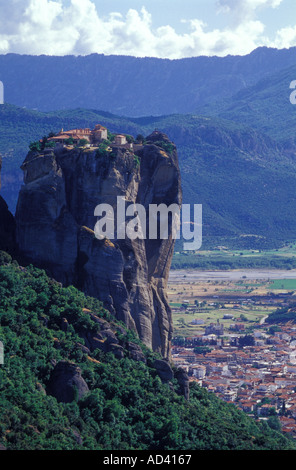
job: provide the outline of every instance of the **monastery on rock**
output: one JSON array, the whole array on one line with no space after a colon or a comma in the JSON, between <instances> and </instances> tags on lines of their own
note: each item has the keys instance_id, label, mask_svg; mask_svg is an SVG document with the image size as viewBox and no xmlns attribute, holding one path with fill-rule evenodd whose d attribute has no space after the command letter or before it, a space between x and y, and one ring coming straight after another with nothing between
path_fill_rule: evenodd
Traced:
<instances>
[{"instance_id":1,"label":"monastery on rock","mask_svg":"<svg viewBox=\"0 0 296 470\"><path fill-rule=\"evenodd\" d=\"M73 138L73 144L78 144L81 139L85 139L91 144L95 144L99 143L108 138L107 129L99 124L97 124L93 130L88 128L82 129L75 129L64 132L63 129L55 136L48 138L48 141L52 141L57 143L64 144L69 138Z\"/></svg>"}]
</instances>

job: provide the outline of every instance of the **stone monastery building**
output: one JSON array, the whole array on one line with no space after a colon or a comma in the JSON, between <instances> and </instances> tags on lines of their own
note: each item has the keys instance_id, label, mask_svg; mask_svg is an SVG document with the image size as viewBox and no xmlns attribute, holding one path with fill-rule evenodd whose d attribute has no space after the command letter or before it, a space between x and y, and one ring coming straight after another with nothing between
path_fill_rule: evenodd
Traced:
<instances>
[{"instance_id":1,"label":"stone monastery building","mask_svg":"<svg viewBox=\"0 0 296 470\"><path fill-rule=\"evenodd\" d=\"M71 137L73 145L78 145L83 138L87 142L86 146L95 146L108 139L108 133L107 128L103 127L101 124L97 124L92 131L90 128L78 129L74 129L66 131L62 130L56 135L47 139L48 142L52 141L59 145L66 145L69 143L67 142ZM128 141L126 135L120 134L116 134L111 144L110 143L111 147L124 147L132 150L136 150L142 147L142 143L135 143Z\"/></svg>"},{"instance_id":2,"label":"stone monastery building","mask_svg":"<svg viewBox=\"0 0 296 470\"><path fill-rule=\"evenodd\" d=\"M57 143L64 144L67 139L72 138L74 144L78 144L81 139L86 139L90 144L94 144L99 143L108 138L107 133L107 129L99 124L97 124L93 130L88 128L82 129L75 129L64 132L63 128L56 136L48 138L48 141L53 141Z\"/></svg>"}]
</instances>

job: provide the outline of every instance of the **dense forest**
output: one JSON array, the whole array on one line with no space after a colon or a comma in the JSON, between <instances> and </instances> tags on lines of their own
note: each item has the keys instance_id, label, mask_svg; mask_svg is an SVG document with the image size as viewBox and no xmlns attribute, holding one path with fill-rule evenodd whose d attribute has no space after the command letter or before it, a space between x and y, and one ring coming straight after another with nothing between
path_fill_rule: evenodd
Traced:
<instances>
[{"instance_id":1,"label":"dense forest","mask_svg":"<svg viewBox=\"0 0 296 470\"><path fill-rule=\"evenodd\" d=\"M1 251L0 262L0 339L4 345L4 364L0 366L0 446L9 450L71 450L76 449L99 450L260 450L296 449L294 441L269 427L268 423L258 423L239 410L234 405L225 403L195 384L191 384L189 401L183 396L175 379L164 384L154 366L157 356L140 343L136 337L106 311L99 301L88 297L72 287L65 288L47 276L45 272L32 266L22 267L8 255ZM50 387L53 370L60 362L73 364L78 367L86 389L82 397L77 391L71 400L58 399ZM113 328L124 352L121 357L98 348L90 352L83 342L87 332L99 331L100 323L95 322L90 312ZM144 357L139 360L131 357L128 350L130 340L141 348Z\"/></svg>"}]
</instances>

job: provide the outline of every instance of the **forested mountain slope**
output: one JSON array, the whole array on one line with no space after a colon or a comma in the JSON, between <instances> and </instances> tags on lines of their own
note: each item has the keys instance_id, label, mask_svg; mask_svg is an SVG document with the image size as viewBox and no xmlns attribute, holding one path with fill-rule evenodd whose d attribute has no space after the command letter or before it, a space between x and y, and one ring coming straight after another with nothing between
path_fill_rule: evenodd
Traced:
<instances>
[{"instance_id":1,"label":"forested mountain slope","mask_svg":"<svg viewBox=\"0 0 296 470\"><path fill-rule=\"evenodd\" d=\"M98 301L86 296L72 287L64 288L34 267L20 268L7 254L0 252L0 339L4 345L4 365L0 365L0 447L10 450L169 450L282 450L295 449L294 441L271 429L267 423L257 423L235 407L220 400L214 395L194 384L190 386L189 400L185 399L180 378L169 366L165 369L158 357L145 347L104 309Z\"/></svg>"},{"instance_id":2,"label":"forested mountain slope","mask_svg":"<svg viewBox=\"0 0 296 470\"><path fill-rule=\"evenodd\" d=\"M12 54L0 55L0 80L4 83L5 101L23 107L34 108L43 111L81 107L91 109L101 109L117 114L129 116L140 116L198 112L201 105L228 97L276 71L290 66L295 63L296 48L280 50L262 47L245 56L209 57L197 57L175 60L118 56L108 56L93 54L86 56L36 56Z\"/></svg>"}]
</instances>

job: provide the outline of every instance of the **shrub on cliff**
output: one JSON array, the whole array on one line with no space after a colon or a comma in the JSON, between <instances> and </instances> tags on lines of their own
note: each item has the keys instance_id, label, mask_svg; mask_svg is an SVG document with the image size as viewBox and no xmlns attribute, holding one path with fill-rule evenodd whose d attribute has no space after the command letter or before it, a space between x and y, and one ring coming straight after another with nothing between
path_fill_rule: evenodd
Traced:
<instances>
[{"instance_id":1,"label":"shrub on cliff","mask_svg":"<svg viewBox=\"0 0 296 470\"><path fill-rule=\"evenodd\" d=\"M30 151L41 151L41 145L39 141L34 141L29 144L29 147Z\"/></svg>"},{"instance_id":2,"label":"shrub on cliff","mask_svg":"<svg viewBox=\"0 0 296 470\"><path fill-rule=\"evenodd\" d=\"M109 147L108 143L104 142L103 142L99 144L97 149L96 152L96 156L101 157L103 157L110 156L111 152L111 148L109 151Z\"/></svg>"}]
</instances>

